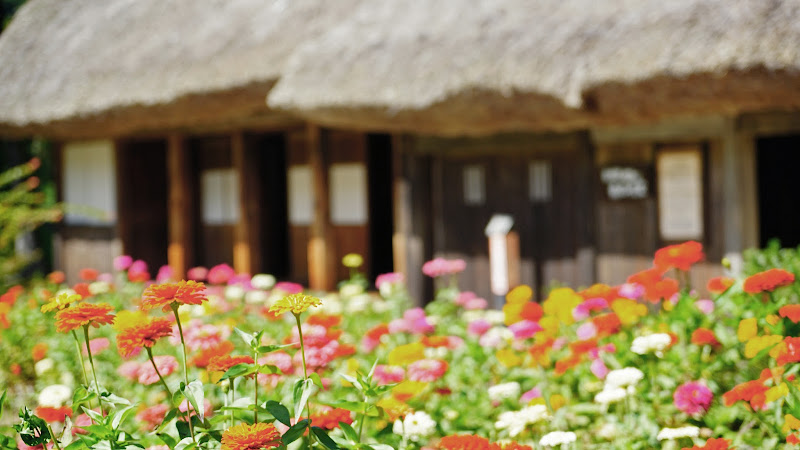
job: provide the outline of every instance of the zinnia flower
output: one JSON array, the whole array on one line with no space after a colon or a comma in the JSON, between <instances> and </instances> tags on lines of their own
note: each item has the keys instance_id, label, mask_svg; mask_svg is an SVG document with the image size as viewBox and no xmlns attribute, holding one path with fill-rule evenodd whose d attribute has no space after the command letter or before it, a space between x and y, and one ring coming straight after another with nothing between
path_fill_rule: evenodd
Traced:
<instances>
[{"instance_id":1,"label":"zinnia flower","mask_svg":"<svg viewBox=\"0 0 800 450\"><path fill-rule=\"evenodd\" d=\"M225 372L234 366L241 364L253 364L254 362L252 357L244 355L235 355L233 356L224 355L211 358L206 369L211 372Z\"/></svg>"},{"instance_id":2,"label":"zinnia flower","mask_svg":"<svg viewBox=\"0 0 800 450\"><path fill-rule=\"evenodd\" d=\"M657 440L669 440L678 439L686 437L690 437L691 438L699 436L699 428L695 426L683 426L685 427L673 428L662 428L659 432L657 436Z\"/></svg>"},{"instance_id":3,"label":"zinnia flower","mask_svg":"<svg viewBox=\"0 0 800 450\"><path fill-rule=\"evenodd\" d=\"M45 304L41 308L41 312L45 313L50 312L56 310L61 310L67 307L72 303L82 300L81 296L77 294L67 292L63 292L56 296L52 298Z\"/></svg>"},{"instance_id":4,"label":"zinnia flower","mask_svg":"<svg viewBox=\"0 0 800 450\"><path fill-rule=\"evenodd\" d=\"M664 271L673 268L684 271L688 271L694 263L701 262L704 258L704 254L702 250L702 244L694 241L690 241L681 244L671 245L660 249L656 251L654 259L654 266Z\"/></svg>"},{"instance_id":5,"label":"zinnia flower","mask_svg":"<svg viewBox=\"0 0 800 450\"><path fill-rule=\"evenodd\" d=\"M164 312L169 311L173 304L185 304L198 305L207 300L204 294L205 289L205 285L200 282L183 280L177 283L171 283L155 284L148 286L142 294L141 309L145 311L161 307Z\"/></svg>"},{"instance_id":6,"label":"zinnia flower","mask_svg":"<svg viewBox=\"0 0 800 450\"><path fill-rule=\"evenodd\" d=\"M65 333L81 327L90 325L97 327L103 324L111 324L114 320L114 315L109 313L115 309L110 305L106 303L97 304L83 303L76 306L59 311L56 315L56 331Z\"/></svg>"},{"instance_id":7,"label":"zinnia flower","mask_svg":"<svg viewBox=\"0 0 800 450\"><path fill-rule=\"evenodd\" d=\"M67 406L60 407L40 406L35 409L35 415L43 419L47 422L64 422L66 416L71 418L73 413L71 408Z\"/></svg>"},{"instance_id":8,"label":"zinnia flower","mask_svg":"<svg viewBox=\"0 0 800 450\"><path fill-rule=\"evenodd\" d=\"M795 278L794 274L783 269L774 268L761 272L757 273L745 279L743 286L743 290L750 294L756 294L762 292L770 292L780 287L794 283Z\"/></svg>"},{"instance_id":9,"label":"zinnia flower","mask_svg":"<svg viewBox=\"0 0 800 450\"><path fill-rule=\"evenodd\" d=\"M274 425L265 423L257 423L252 425L243 423L229 428L223 432L221 443L222 450L244 450L267 449L281 446L281 435Z\"/></svg>"},{"instance_id":10,"label":"zinnia flower","mask_svg":"<svg viewBox=\"0 0 800 450\"><path fill-rule=\"evenodd\" d=\"M155 318L144 323L122 329L117 335L117 345L120 355L127 358L136 352L136 350L144 347L151 348L159 338L170 336L172 333L172 324L170 320L165 318Z\"/></svg>"},{"instance_id":11,"label":"zinnia flower","mask_svg":"<svg viewBox=\"0 0 800 450\"><path fill-rule=\"evenodd\" d=\"M713 331L709 329L700 327L694 330L691 337L691 343L702 346L703 345L710 345L714 347L720 346L721 344L716 337Z\"/></svg>"},{"instance_id":12,"label":"zinnia flower","mask_svg":"<svg viewBox=\"0 0 800 450\"><path fill-rule=\"evenodd\" d=\"M707 440L703 446L695 446L687 448L681 450L728 450L731 442L729 440L722 438L713 438Z\"/></svg>"},{"instance_id":13,"label":"zinnia flower","mask_svg":"<svg viewBox=\"0 0 800 450\"><path fill-rule=\"evenodd\" d=\"M311 307L316 307L322 304L322 301L318 298L308 295L298 293L289 295L277 301L270 307L269 312L278 315L288 312L292 312L293 315L298 315L306 311Z\"/></svg>"},{"instance_id":14,"label":"zinnia flower","mask_svg":"<svg viewBox=\"0 0 800 450\"><path fill-rule=\"evenodd\" d=\"M176 358L170 355L163 355L159 356L155 356L153 359L162 377L165 377L173 373L178 367L178 362ZM152 364L142 364L139 368L137 375L138 382L145 385L150 385L159 382L159 378Z\"/></svg>"},{"instance_id":15,"label":"zinnia flower","mask_svg":"<svg viewBox=\"0 0 800 450\"><path fill-rule=\"evenodd\" d=\"M548 433L541 438L539 442L541 446L553 447L572 443L576 441L576 433L568 431L554 431L549 433Z\"/></svg>"},{"instance_id":16,"label":"zinnia flower","mask_svg":"<svg viewBox=\"0 0 800 450\"><path fill-rule=\"evenodd\" d=\"M411 363L408 368L408 377L410 381L432 382L442 377L448 369L448 364L446 361L438 359L424 359Z\"/></svg>"},{"instance_id":17,"label":"zinnia flower","mask_svg":"<svg viewBox=\"0 0 800 450\"><path fill-rule=\"evenodd\" d=\"M721 277L715 277L710 279L707 284L707 291L717 294L721 294L733 285L735 281L733 278L719 276Z\"/></svg>"},{"instance_id":18,"label":"zinnia flower","mask_svg":"<svg viewBox=\"0 0 800 450\"><path fill-rule=\"evenodd\" d=\"M394 423L392 431L396 434L415 442L419 442L423 438L430 436L435 432L436 426L436 422L425 411L417 411L406 416L402 421L398 419Z\"/></svg>"},{"instance_id":19,"label":"zinnia flower","mask_svg":"<svg viewBox=\"0 0 800 450\"><path fill-rule=\"evenodd\" d=\"M446 436L441 439L437 446L438 449L443 450L489 450L491 445L488 439L474 435L455 435L451 436Z\"/></svg>"},{"instance_id":20,"label":"zinnia flower","mask_svg":"<svg viewBox=\"0 0 800 450\"><path fill-rule=\"evenodd\" d=\"M353 423L352 415L350 411L340 408L335 408L327 407L324 410L311 414L311 421L314 426L327 430L332 430L339 427L339 421L349 425Z\"/></svg>"},{"instance_id":21,"label":"zinnia flower","mask_svg":"<svg viewBox=\"0 0 800 450\"><path fill-rule=\"evenodd\" d=\"M793 323L797 323L800 319L800 304L792 304L783 306L779 310L779 316L789 318Z\"/></svg>"},{"instance_id":22,"label":"zinnia flower","mask_svg":"<svg viewBox=\"0 0 800 450\"><path fill-rule=\"evenodd\" d=\"M713 397L711 390L702 383L698 382L687 382L678 387L675 391L673 397L674 403L677 409L689 415L695 415L705 413L710 407Z\"/></svg>"}]
</instances>

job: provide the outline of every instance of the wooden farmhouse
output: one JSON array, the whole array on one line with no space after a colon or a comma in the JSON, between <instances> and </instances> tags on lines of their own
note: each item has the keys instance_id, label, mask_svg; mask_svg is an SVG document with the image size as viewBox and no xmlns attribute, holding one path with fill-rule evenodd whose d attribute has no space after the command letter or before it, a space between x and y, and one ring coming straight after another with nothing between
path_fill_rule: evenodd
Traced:
<instances>
[{"instance_id":1,"label":"wooden farmhouse","mask_svg":"<svg viewBox=\"0 0 800 450\"><path fill-rule=\"evenodd\" d=\"M57 266L73 274L86 265L106 270L116 254L129 254L155 267L167 263L180 275L192 266L229 262L240 272L264 272L326 290L347 274L339 262L345 253L363 253L368 275L402 270L418 300L431 291L420 269L423 262L437 256L467 260L460 287L489 297L490 278L545 288L554 284L622 283L630 273L650 266L653 251L664 245L692 239L703 243L709 260L697 277L720 271L723 256L735 263L742 251L778 237L786 247L800 244L800 191L795 183L800 159L800 0L541 0L438 0L433 2L354 0L29 0L0 37L0 135L10 139L42 135L58 145L61 200L91 208L95 215L69 215L59 230ZM497 215L511 216L513 233L504 241L509 260L490 259L486 225Z\"/></svg>"}]
</instances>

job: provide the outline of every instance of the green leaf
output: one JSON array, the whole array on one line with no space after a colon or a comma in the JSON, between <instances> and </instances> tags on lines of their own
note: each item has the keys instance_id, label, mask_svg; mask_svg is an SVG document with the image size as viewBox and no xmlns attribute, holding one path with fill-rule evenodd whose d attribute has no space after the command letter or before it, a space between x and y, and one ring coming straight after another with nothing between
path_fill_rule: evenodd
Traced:
<instances>
[{"instance_id":1,"label":"green leaf","mask_svg":"<svg viewBox=\"0 0 800 450\"><path fill-rule=\"evenodd\" d=\"M258 373L267 374L277 374L281 372L279 368L278 367L273 365L266 364L264 365L260 365L258 368Z\"/></svg>"},{"instance_id":2,"label":"green leaf","mask_svg":"<svg viewBox=\"0 0 800 450\"><path fill-rule=\"evenodd\" d=\"M202 421L204 417L204 395L202 382L196 380L189 383L184 393L194 409L197 413L198 417Z\"/></svg>"},{"instance_id":3,"label":"green leaf","mask_svg":"<svg viewBox=\"0 0 800 450\"><path fill-rule=\"evenodd\" d=\"M316 387L313 382L310 378L308 379L302 380L301 385L300 383L301 389L299 400L295 404L295 418L299 418L309 399L311 395L317 391L317 387Z\"/></svg>"},{"instance_id":4,"label":"green leaf","mask_svg":"<svg viewBox=\"0 0 800 450\"><path fill-rule=\"evenodd\" d=\"M31 412L27 407L23 407L18 415L22 421L20 424L14 425L14 429L17 431L24 443L30 446L34 446L44 444L50 440L51 436L46 422Z\"/></svg>"},{"instance_id":5,"label":"green leaf","mask_svg":"<svg viewBox=\"0 0 800 450\"><path fill-rule=\"evenodd\" d=\"M283 435L281 439L283 444L287 445L301 437L305 431L309 424L309 422L307 419L303 419L291 427Z\"/></svg>"},{"instance_id":6,"label":"green leaf","mask_svg":"<svg viewBox=\"0 0 800 450\"><path fill-rule=\"evenodd\" d=\"M249 347L253 348L254 346L254 342L256 342L255 336L253 334L243 331L238 328L235 327L234 330L244 341Z\"/></svg>"},{"instance_id":7,"label":"green leaf","mask_svg":"<svg viewBox=\"0 0 800 450\"><path fill-rule=\"evenodd\" d=\"M350 441L355 443L359 441L358 435L351 425L344 422L339 422L339 425L345 436Z\"/></svg>"},{"instance_id":8,"label":"green leaf","mask_svg":"<svg viewBox=\"0 0 800 450\"><path fill-rule=\"evenodd\" d=\"M93 410L89 409L85 407L82 407L82 409L86 415L92 419L95 423L102 424L104 423L104 419L102 415L99 413Z\"/></svg>"},{"instance_id":9,"label":"green leaf","mask_svg":"<svg viewBox=\"0 0 800 450\"><path fill-rule=\"evenodd\" d=\"M311 379L316 386L318 386L321 390L323 386L322 382L318 373L314 372L313 372L309 375L309 379Z\"/></svg>"},{"instance_id":10,"label":"green leaf","mask_svg":"<svg viewBox=\"0 0 800 450\"><path fill-rule=\"evenodd\" d=\"M2 417L3 413L3 407L6 400L6 396L7 392L8 391L4 390L2 396L0 396L0 418Z\"/></svg>"},{"instance_id":11,"label":"green leaf","mask_svg":"<svg viewBox=\"0 0 800 450\"><path fill-rule=\"evenodd\" d=\"M163 433L158 433L155 435L171 449L173 449L177 444L177 442L174 437L170 436L169 434Z\"/></svg>"},{"instance_id":12,"label":"green leaf","mask_svg":"<svg viewBox=\"0 0 800 450\"><path fill-rule=\"evenodd\" d=\"M183 439L175 445L174 450L191 450L197 447L193 440L192 437L188 437Z\"/></svg>"},{"instance_id":13,"label":"green leaf","mask_svg":"<svg viewBox=\"0 0 800 450\"><path fill-rule=\"evenodd\" d=\"M112 419L111 426L113 430L117 430L122 421L133 412L134 404L118 411L114 413L114 415Z\"/></svg>"},{"instance_id":14,"label":"green leaf","mask_svg":"<svg viewBox=\"0 0 800 450\"><path fill-rule=\"evenodd\" d=\"M274 416L276 420L287 426L291 426L291 419L290 414L287 408L280 403L273 400L269 400L266 404L266 409Z\"/></svg>"},{"instance_id":15,"label":"green leaf","mask_svg":"<svg viewBox=\"0 0 800 450\"><path fill-rule=\"evenodd\" d=\"M237 364L233 366L225 372L219 381L221 381L232 378L249 375L255 373L257 370L256 365L243 363L241 364Z\"/></svg>"},{"instance_id":16,"label":"green leaf","mask_svg":"<svg viewBox=\"0 0 800 450\"><path fill-rule=\"evenodd\" d=\"M322 428L312 426L311 430L318 439L324 446L330 450L339 450L338 446L328 435Z\"/></svg>"},{"instance_id":17,"label":"green leaf","mask_svg":"<svg viewBox=\"0 0 800 450\"><path fill-rule=\"evenodd\" d=\"M167 413L162 421L161 425L158 427L157 432L160 433L170 424L173 419L177 416L178 410L177 408L171 408ZM172 448L173 446L169 446Z\"/></svg>"},{"instance_id":18,"label":"green leaf","mask_svg":"<svg viewBox=\"0 0 800 450\"><path fill-rule=\"evenodd\" d=\"M260 354L270 353L281 349L293 346L294 344L286 344L282 345L271 345L259 346L256 351Z\"/></svg>"}]
</instances>

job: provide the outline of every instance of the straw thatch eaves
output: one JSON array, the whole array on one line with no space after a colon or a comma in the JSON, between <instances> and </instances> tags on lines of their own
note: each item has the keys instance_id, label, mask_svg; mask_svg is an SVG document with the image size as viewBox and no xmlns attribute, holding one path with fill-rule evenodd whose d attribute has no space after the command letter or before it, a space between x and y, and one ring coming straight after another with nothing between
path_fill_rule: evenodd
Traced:
<instances>
[{"instance_id":1,"label":"straw thatch eaves","mask_svg":"<svg viewBox=\"0 0 800 450\"><path fill-rule=\"evenodd\" d=\"M52 135L124 134L142 131L287 122L295 115L324 124L362 129L401 130L442 134L479 134L505 130L566 130L594 125L655 120L665 116L799 108L800 99L800 0L440 0L423 2L411 0L29 0L0 39L0 132L42 133Z\"/></svg>"},{"instance_id":2,"label":"straw thatch eaves","mask_svg":"<svg viewBox=\"0 0 800 450\"><path fill-rule=\"evenodd\" d=\"M299 42L313 37L342 20L355 0L336 0L337 8L324 8L325 3L317 0L31 0L22 7L0 40L0 133L30 134L35 133L58 136L115 135L145 130L273 123L296 120L270 110L265 103L266 94L279 76L287 59Z\"/></svg>"},{"instance_id":3,"label":"straw thatch eaves","mask_svg":"<svg viewBox=\"0 0 800 450\"><path fill-rule=\"evenodd\" d=\"M569 129L594 124L650 121L665 116L797 108L800 104L800 0L558 0L533 2L522 0L439 0L420 4L411 0L385 0L363 3L346 21L317 39L308 40L293 54L268 103L330 125L414 130L442 133L478 133L514 129Z\"/></svg>"}]
</instances>

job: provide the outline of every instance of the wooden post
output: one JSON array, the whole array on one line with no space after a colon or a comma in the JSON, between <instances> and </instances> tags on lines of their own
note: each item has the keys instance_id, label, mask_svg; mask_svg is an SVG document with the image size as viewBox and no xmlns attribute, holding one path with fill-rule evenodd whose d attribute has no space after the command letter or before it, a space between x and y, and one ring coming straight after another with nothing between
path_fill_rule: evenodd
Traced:
<instances>
[{"instance_id":1,"label":"wooden post","mask_svg":"<svg viewBox=\"0 0 800 450\"><path fill-rule=\"evenodd\" d=\"M260 270L259 264L254 260L260 253L258 249L259 230L258 223L258 191L255 185L258 167L248 157L244 136L241 130L233 133L231 140L232 159L233 165L239 176L239 204L240 218L234 229L233 264L237 273L244 273L253 274L253 270Z\"/></svg>"},{"instance_id":2,"label":"wooden post","mask_svg":"<svg viewBox=\"0 0 800 450\"><path fill-rule=\"evenodd\" d=\"M312 187L314 198L314 214L308 247L309 288L316 290L332 290L335 285L335 250L333 229L330 220L329 184L328 175L329 163L324 147L324 135L318 126L309 125L307 129L307 136L306 143L308 147L309 163L312 174Z\"/></svg>"},{"instance_id":3,"label":"wooden post","mask_svg":"<svg viewBox=\"0 0 800 450\"><path fill-rule=\"evenodd\" d=\"M176 278L183 278L187 270L194 260L194 229L193 225L194 213L194 198L192 194L192 178L188 150L182 135L170 135L168 139L168 155L167 160L168 166L169 202L168 214L169 232L168 263L172 269Z\"/></svg>"}]
</instances>

